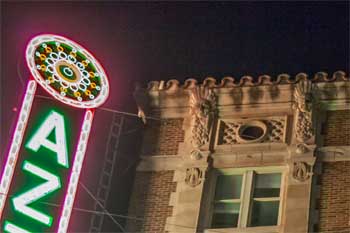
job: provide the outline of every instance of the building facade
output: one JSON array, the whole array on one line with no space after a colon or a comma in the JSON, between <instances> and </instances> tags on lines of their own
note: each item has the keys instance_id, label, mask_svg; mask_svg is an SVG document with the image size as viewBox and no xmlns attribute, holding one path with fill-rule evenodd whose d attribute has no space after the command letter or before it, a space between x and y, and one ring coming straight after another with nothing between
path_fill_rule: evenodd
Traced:
<instances>
[{"instance_id":1,"label":"building facade","mask_svg":"<svg viewBox=\"0 0 350 233\"><path fill-rule=\"evenodd\" d=\"M231 77L224 77L219 84L214 78L207 78L199 85L196 80L188 79L182 85L176 80L150 82L146 89L138 88L135 95L144 100L142 104L148 118L143 138L141 158L137 167L129 207L128 220L126 228L127 232L198 232L213 233L217 232L264 233L343 232L350 232L350 86L349 77L344 73L339 71L330 76L321 72L310 78L302 72L294 77L284 74L280 75L274 80L268 76L260 76L257 82L247 75L236 81Z\"/></svg>"}]
</instances>

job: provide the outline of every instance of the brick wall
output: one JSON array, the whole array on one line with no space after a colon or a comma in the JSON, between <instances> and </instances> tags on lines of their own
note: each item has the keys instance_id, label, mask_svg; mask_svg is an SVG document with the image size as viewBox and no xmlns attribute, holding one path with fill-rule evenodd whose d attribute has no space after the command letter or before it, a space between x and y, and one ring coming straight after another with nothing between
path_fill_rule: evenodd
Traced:
<instances>
[{"instance_id":1,"label":"brick wall","mask_svg":"<svg viewBox=\"0 0 350 233\"><path fill-rule=\"evenodd\" d=\"M169 119L158 121L149 121L146 127L144 134L142 150L142 155L175 155L178 153L178 149L179 143L184 141L184 131L182 128L183 122L183 118L175 118L173 119Z\"/></svg>"},{"instance_id":2,"label":"brick wall","mask_svg":"<svg viewBox=\"0 0 350 233\"><path fill-rule=\"evenodd\" d=\"M323 170L320 181L321 189L321 194L319 203L320 219L318 227L319 232L344 232L345 229L347 233L350 232L350 161L342 161L340 162L327 162L323 163Z\"/></svg>"},{"instance_id":3,"label":"brick wall","mask_svg":"<svg viewBox=\"0 0 350 233\"><path fill-rule=\"evenodd\" d=\"M341 110L337 111L331 111L327 112L327 120L324 126L324 145L327 146L339 146L350 145L350 110Z\"/></svg>"},{"instance_id":4,"label":"brick wall","mask_svg":"<svg viewBox=\"0 0 350 233\"><path fill-rule=\"evenodd\" d=\"M130 202L128 216L142 219L144 220L128 220L126 230L128 232L135 232L164 233L166 218L171 216L173 207L169 206L170 194L176 190L176 183L173 182L174 171L161 171L159 172L136 172L133 190Z\"/></svg>"}]
</instances>

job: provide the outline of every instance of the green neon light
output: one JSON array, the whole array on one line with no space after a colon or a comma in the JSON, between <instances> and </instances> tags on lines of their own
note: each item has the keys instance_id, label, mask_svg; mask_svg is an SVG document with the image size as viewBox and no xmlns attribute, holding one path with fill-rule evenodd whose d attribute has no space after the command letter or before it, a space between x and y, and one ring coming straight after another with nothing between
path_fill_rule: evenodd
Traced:
<instances>
[{"instance_id":1,"label":"green neon light","mask_svg":"<svg viewBox=\"0 0 350 233\"><path fill-rule=\"evenodd\" d=\"M14 210L43 224L50 226L52 225L53 219L52 217L37 210L34 209L34 208L27 206L40 199L61 188L61 181L59 177L27 161L24 161L23 166L23 170L43 179L47 181L29 190L24 193L19 195L12 198L12 202L14 207Z\"/></svg>"},{"instance_id":2,"label":"green neon light","mask_svg":"<svg viewBox=\"0 0 350 233\"><path fill-rule=\"evenodd\" d=\"M5 232L12 233L32 233L8 221L5 221L4 228Z\"/></svg>"},{"instance_id":3,"label":"green neon light","mask_svg":"<svg viewBox=\"0 0 350 233\"><path fill-rule=\"evenodd\" d=\"M5 232L5 221L11 223L6 232L14 232L18 233L17 229L11 225L12 224L34 233L41 232L57 232L66 225L61 223L61 219L69 219L68 210L63 211L67 194L70 198L69 201L73 200L70 196L72 189L69 185L70 180L75 172L71 169L75 158L74 154L74 150L82 147L77 145L81 136L83 111L74 111L67 107L56 104L51 101L39 99L34 102L33 109L33 114L27 124L26 130L23 136L23 142L19 152L19 156L14 173L14 179L16 180L10 188L6 203L0 224L0 232ZM50 190L50 187L46 187L45 193L39 186L46 183L50 183L50 179L41 173L33 172L27 167L26 163L32 164L49 173L56 176L60 179L60 183ZM68 158L68 167L62 166L62 154L57 148L57 144L66 147ZM42 196L34 196L34 188L40 188ZM53 207L45 203L57 203L61 208ZM26 202L22 200L26 198Z\"/></svg>"},{"instance_id":4,"label":"green neon light","mask_svg":"<svg viewBox=\"0 0 350 233\"><path fill-rule=\"evenodd\" d=\"M51 111L50 113L40 126L35 133L28 142L25 147L33 152L37 152L40 148L40 147L44 147L56 153L57 157L57 163L69 169L68 154L68 150L66 138L66 133L65 129L64 116L55 111ZM54 132L55 138L55 142L49 139Z\"/></svg>"}]
</instances>

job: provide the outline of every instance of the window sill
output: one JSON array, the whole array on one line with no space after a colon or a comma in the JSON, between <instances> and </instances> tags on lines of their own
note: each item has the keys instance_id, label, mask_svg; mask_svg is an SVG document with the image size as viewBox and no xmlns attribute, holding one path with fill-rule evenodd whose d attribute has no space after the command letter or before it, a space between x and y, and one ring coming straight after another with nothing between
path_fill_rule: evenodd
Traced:
<instances>
[{"instance_id":1,"label":"window sill","mask_svg":"<svg viewBox=\"0 0 350 233\"><path fill-rule=\"evenodd\" d=\"M203 232L205 233L278 233L280 229L280 227L278 226L264 226L262 227L256 227L238 228L225 228L207 229Z\"/></svg>"}]
</instances>

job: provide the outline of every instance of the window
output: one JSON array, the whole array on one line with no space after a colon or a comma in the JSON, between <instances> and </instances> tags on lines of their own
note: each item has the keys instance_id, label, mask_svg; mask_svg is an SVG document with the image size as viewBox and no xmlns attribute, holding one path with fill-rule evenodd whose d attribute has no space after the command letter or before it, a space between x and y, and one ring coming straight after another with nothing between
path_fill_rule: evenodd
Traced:
<instances>
[{"instance_id":1,"label":"window","mask_svg":"<svg viewBox=\"0 0 350 233\"><path fill-rule=\"evenodd\" d=\"M238 127L237 132L237 138L238 142L243 143L255 143L263 141L267 133L267 127L265 123L261 121L251 121L243 124Z\"/></svg>"},{"instance_id":2,"label":"window","mask_svg":"<svg viewBox=\"0 0 350 233\"><path fill-rule=\"evenodd\" d=\"M215 228L232 227L237 227L240 209L241 203L241 193L242 179L242 175L220 175L217 179L215 195L214 202L214 208L213 213L212 224ZM227 187L233 187L231 188L225 188Z\"/></svg>"},{"instance_id":3,"label":"window","mask_svg":"<svg viewBox=\"0 0 350 233\"><path fill-rule=\"evenodd\" d=\"M274 226L278 225L279 220L282 173L282 169L265 167L260 169L253 169L249 168L243 169L232 169L218 170L216 176L215 192L213 194L213 198L211 216L211 228L234 228L245 227L268 226Z\"/></svg>"}]
</instances>

